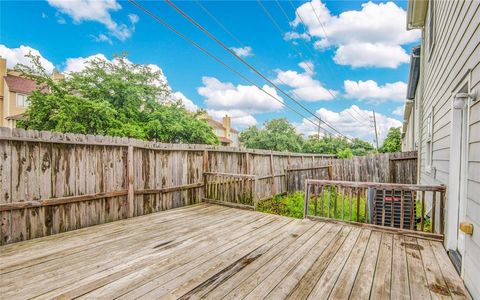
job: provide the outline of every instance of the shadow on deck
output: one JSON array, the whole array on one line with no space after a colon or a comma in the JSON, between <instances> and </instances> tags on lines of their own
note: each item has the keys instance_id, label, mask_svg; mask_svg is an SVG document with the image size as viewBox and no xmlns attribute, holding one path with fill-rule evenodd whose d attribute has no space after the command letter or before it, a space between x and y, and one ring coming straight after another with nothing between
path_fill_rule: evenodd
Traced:
<instances>
[{"instance_id":1,"label":"shadow on deck","mask_svg":"<svg viewBox=\"0 0 480 300\"><path fill-rule=\"evenodd\" d=\"M200 298L299 299L347 299L388 298L423 299L444 297L469 298L462 281L456 272L440 242L347 225L296 219L206 204L200 204L91 227L0 247L0 299L49 298L141 298Z\"/></svg>"}]
</instances>

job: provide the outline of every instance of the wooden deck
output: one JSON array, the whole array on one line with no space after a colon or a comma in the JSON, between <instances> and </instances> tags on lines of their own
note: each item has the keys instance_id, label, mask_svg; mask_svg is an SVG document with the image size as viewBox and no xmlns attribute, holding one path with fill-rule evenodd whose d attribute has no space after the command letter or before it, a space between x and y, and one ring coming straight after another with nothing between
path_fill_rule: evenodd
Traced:
<instances>
[{"instance_id":1,"label":"wooden deck","mask_svg":"<svg viewBox=\"0 0 480 300\"><path fill-rule=\"evenodd\" d=\"M450 298L464 299L469 297L460 278L455 271L440 243L423 239L412 238L353 226L294 219L214 205L200 204L41 238L0 247L0 298L5 299L50 298L129 299L136 298L153 299L157 298L260 299L304 298L325 299L409 298L413 299Z\"/></svg>"}]
</instances>

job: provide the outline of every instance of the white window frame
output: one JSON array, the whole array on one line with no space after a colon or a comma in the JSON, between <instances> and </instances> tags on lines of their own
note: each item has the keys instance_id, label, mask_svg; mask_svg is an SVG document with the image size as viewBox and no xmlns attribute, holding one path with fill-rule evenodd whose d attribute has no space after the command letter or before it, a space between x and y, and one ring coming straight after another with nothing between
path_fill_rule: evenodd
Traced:
<instances>
[{"instance_id":1,"label":"white window frame","mask_svg":"<svg viewBox=\"0 0 480 300\"><path fill-rule=\"evenodd\" d=\"M426 136L425 157L425 169L427 173L431 173L432 170L433 154L433 111L431 111L426 120Z\"/></svg>"},{"instance_id":2,"label":"white window frame","mask_svg":"<svg viewBox=\"0 0 480 300\"><path fill-rule=\"evenodd\" d=\"M17 93L16 96L16 106L20 108L25 108L29 106L28 94ZM19 97L23 97L22 104L19 104Z\"/></svg>"}]
</instances>

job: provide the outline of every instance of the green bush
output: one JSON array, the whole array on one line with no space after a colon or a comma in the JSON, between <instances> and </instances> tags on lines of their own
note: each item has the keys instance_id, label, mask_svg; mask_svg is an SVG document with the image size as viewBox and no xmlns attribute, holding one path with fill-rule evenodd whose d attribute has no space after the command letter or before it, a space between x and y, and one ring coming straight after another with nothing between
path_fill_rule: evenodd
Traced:
<instances>
[{"instance_id":1,"label":"green bush","mask_svg":"<svg viewBox=\"0 0 480 300\"><path fill-rule=\"evenodd\" d=\"M258 206L258 210L263 212L297 218L303 218L304 200L304 192L296 192L286 196L276 196L271 199L260 202ZM329 192L325 191L323 197L323 211L322 208L322 202L321 195L318 195L316 199L313 194L309 204L309 215L314 215L326 217L328 216L328 196L330 193L330 218L342 220L342 201L341 192L338 192L336 197L337 209L335 215L335 190L333 187ZM343 215L343 220L350 220L350 206L348 194L346 193L344 198ZM365 222L365 197L360 197L359 204L360 218L360 222ZM357 211L357 200L356 196L353 196L351 209L352 213L351 215L352 221L356 221ZM317 209L315 214L315 198L317 202Z\"/></svg>"}]
</instances>

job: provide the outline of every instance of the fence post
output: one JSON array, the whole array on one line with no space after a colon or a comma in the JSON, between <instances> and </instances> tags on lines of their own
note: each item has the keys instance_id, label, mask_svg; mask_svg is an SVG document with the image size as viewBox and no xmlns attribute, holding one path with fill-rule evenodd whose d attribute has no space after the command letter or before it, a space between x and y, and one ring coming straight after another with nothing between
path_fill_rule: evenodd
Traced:
<instances>
[{"instance_id":1,"label":"fence post","mask_svg":"<svg viewBox=\"0 0 480 300\"><path fill-rule=\"evenodd\" d=\"M249 161L250 157L249 152L245 152L245 159L244 170L244 174L249 174Z\"/></svg>"},{"instance_id":2,"label":"fence post","mask_svg":"<svg viewBox=\"0 0 480 300\"><path fill-rule=\"evenodd\" d=\"M134 189L134 157L133 159L134 153L134 149L133 145L128 145L127 162L128 185L128 193L127 197L128 205L128 217L133 217L134 215L134 196L135 198Z\"/></svg>"},{"instance_id":3,"label":"fence post","mask_svg":"<svg viewBox=\"0 0 480 300\"><path fill-rule=\"evenodd\" d=\"M275 180L274 168L273 159L273 154L270 154L270 170L272 178L272 184L271 189L272 193L272 197L276 195Z\"/></svg>"}]
</instances>

